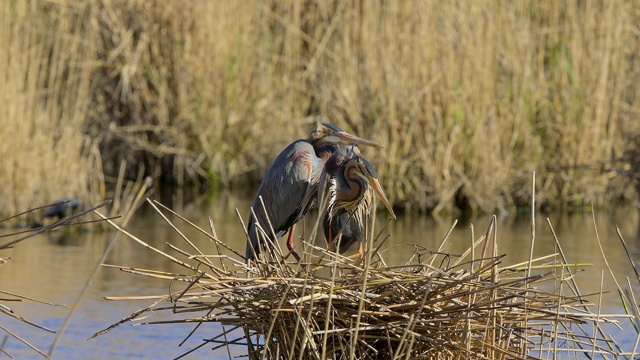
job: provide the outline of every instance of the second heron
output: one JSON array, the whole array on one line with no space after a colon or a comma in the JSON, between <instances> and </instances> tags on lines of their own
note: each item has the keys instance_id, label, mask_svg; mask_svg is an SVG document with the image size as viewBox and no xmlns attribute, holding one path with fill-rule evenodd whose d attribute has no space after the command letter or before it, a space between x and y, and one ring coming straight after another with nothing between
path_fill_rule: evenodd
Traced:
<instances>
[{"instance_id":1,"label":"second heron","mask_svg":"<svg viewBox=\"0 0 640 360\"><path fill-rule=\"evenodd\" d=\"M379 182L377 173L373 165L361 156L360 152L356 146L342 147L334 153L327 162L325 176L322 181L321 190L328 186L329 196L328 205L324 212L323 227L329 250L334 252L337 246L340 253L345 252L354 242L358 241L358 252L364 257L365 223L366 219L370 216L373 199L372 188L376 192L393 218L397 218ZM328 185L323 184L328 181Z\"/></svg>"}]
</instances>

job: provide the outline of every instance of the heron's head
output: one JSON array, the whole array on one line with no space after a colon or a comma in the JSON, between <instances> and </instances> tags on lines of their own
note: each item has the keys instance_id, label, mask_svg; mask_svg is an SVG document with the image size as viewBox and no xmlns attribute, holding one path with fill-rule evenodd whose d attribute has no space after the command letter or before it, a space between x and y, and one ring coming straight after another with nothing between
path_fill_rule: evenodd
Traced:
<instances>
[{"instance_id":1,"label":"heron's head","mask_svg":"<svg viewBox=\"0 0 640 360\"><path fill-rule=\"evenodd\" d=\"M365 146L369 146L379 148L383 147L375 143L348 133L336 126L326 123L317 123L313 131L311 132L308 140L317 148L320 148L327 145L338 145L357 144Z\"/></svg>"},{"instance_id":2,"label":"heron's head","mask_svg":"<svg viewBox=\"0 0 640 360\"><path fill-rule=\"evenodd\" d=\"M325 170L330 176L334 176L338 170L339 167L344 164L348 161L355 158L364 158L359 149L354 144L349 146L342 147L333 152L331 156L327 161L325 165Z\"/></svg>"},{"instance_id":3,"label":"heron's head","mask_svg":"<svg viewBox=\"0 0 640 360\"><path fill-rule=\"evenodd\" d=\"M373 165L363 157L356 146L349 146L341 148L335 152L327 163L329 167L336 166L333 173L345 179L343 186L349 186L349 191L343 191L344 197L337 206L350 210L360 205L364 198L368 187L372 187L384 204L387 209L394 219L396 218L395 214L379 182L377 172ZM333 169L329 168L327 172L331 173Z\"/></svg>"}]
</instances>

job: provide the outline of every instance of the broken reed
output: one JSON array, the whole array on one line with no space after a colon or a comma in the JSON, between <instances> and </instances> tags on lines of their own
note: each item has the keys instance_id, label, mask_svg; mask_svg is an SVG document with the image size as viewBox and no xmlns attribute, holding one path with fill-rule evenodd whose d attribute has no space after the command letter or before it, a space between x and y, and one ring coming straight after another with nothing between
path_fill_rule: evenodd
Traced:
<instances>
[{"instance_id":1,"label":"broken reed","mask_svg":"<svg viewBox=\"0 0 640 360\"><path fill-rule=\"evenodd\" d=\"M0 173L0 211L8 214L62 197L87 198L98 192L102 173L116 177L122 159L129 161L127 178L135 178L138 165L172 183L189 183L204 180L227 187L258 183L276 154L292 140L305 136L311 126L306 115L316 115L384 146L384 150L366 152L383 175L384 187L397 207L444 212L458 207L488 211L510 209L529 202L528 193L520 191L533 168L539 171L539 204L577 206L633 198L637 162L638 114L639 72L634 60L640 51L640 39L635 32L640 19L635 0L615 0L603 2L566 1L402 2L272 0L265 2L175 2L170 0L57 2L30 0L0 4L6 21L0 22L0 54L4 54L0 106L3 169Z\"/></svg>"},{"instance_id":2,"label":"broken reed","mask_svg":"<svg viewBox=\"0 0 640 360\"><path fill-rule=\"evenodd\" d=\"M493 220L484 236L463 254L454 255L441 252L448 242L446 236L437 252L420 249L405 265L387 265L380 254L369 252L363 264L306 243L304 266L284 258L279 247L267 252L255 263L247 265L242 257L217 237L212 222L210 234L159 203L149 201L158 212L174 215L210 238L217 250L214 254L204 253L192 243L166 215L161 215L181 236L186 245L169 244L171 251L165 252L124 231L129 238L184 268L180 273L115 265L107 265L130 273L168 281L184 282L185 286L166 295L135 297L107 297L108 300L153 300L151 304L93 336L99 336L129 321L144 324L197 324L183 341L196 334L207 339L186 354L203 347L216 349L227 347L232 355L250 354L250 358L282 359L293 358L326 359L430 358L437 359L531 359L578 353L599 354L621 358L634 355L623 351L607 332L605 324L615 324L632 316L625 314L605 314L592 304L602 293L584 297L575 281L578 264L567 264L559 254L550 254L524 263L501 267L502 256L498 256L497 239ZM200 323L213 322L222 325L219 334L197 332ZM175 319L156 321L149 317L159 312ZM549 293L540 288L557 289Z\"/></svg>"}]
</instances>

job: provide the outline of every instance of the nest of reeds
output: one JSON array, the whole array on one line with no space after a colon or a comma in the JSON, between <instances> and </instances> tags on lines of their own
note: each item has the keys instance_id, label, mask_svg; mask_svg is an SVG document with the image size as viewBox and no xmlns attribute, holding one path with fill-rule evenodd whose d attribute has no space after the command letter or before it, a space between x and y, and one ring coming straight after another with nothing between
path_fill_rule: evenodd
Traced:
<instances>
[{"instance_id":1,"label":"nest of reeds","mask_svg":"<svg viewBox=\"0 0 640 360\"><path fill-rule=\"evenodd\" d=\"M560 253L501 268L502 256L498 255L496 237L492 221L485 236L479 239L463 254L453 255L442 252L447 236L439 248L432 251L417 247L414 256L401 266L388 266L374 245L361 262L360 256L344 257L307 244L302 265L285 257L277 246L274 251L266 251L257 262L248 264L236 253L217 238L213 226L210 233L201 229L215 244L216 254L205 254L186 238L190 251L171 245L177 257L154 248L131 234L130 238L183 266L190 275L119 266L124 271L165 280L182 281L187 285L178 291L159 297L151 304L94 336L98 336L125 322L136 321L142 313L163 311L177 315L175 320L157 322L145 320L142 324L218 322L223 328L219 334L210 334L203 344L213 347L238 347L252 359L502 359L546 358L561 353L622 354L616 343L607 337L600 325L604 323L615 323L625 315L607 315L591 310L591 304L578 291L574 281L576 266L567 264ZM544 291L539 288L570 289L570 295ZM124 300L134 298L110 298Z\"/></svg>"}]
</instances>

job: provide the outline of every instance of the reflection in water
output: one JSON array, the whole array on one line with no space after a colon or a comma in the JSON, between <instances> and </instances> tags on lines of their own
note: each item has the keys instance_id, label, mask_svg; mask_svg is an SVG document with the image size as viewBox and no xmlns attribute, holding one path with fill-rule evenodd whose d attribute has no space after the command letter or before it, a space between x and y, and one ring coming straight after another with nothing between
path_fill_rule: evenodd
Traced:
<instances>
[{"instance_id":1,"label":"reflection in water","mask_svg":"<svg viewBox=\"0 0 640 360\"><path fill-rule=\"evenodd\" d=\"M53 245L64 246L80 246L84 245L88 238L82 234L78 233L79 228L65 227L57 230L48 232L43 235L47 237L49 243Z\"/></svg>"},{"instance_id":2,"label":"reflection in water","mask_svg":"<svg viewBox=\"0 0 640 360\"><path fill-rule=\"evenodd\" d=\"M189 342L178 349L178 345L191 330L193 325L160 325L133 327L124 325L96 339L87 340L92 334L105 328L138 309L150 304L151 300L119 302L102 300L104 296L161 295L185 285L139 277L111 268L102 268L98 274L55 353L53 358L78 359L101 358L173 358L200 344L200 340L218 335L221 329L214 324L204 324ZM20 244L14 249L1 253L0 257L15 259L0 268L1 289L53 303L71 305L114 233L110 231L102 232L72 231L67 230L50 232ZM577 277L583 293L599 292L599 280L605 265L599 249L591 214L549 216L568 261L594 264ZM388 264L403 264L411 260L416 247L436 251L452 225L454 220L405 215L390 224L385 234L392 234L380 250ZM208 216L212 218L218 237L242 253L245 247L245 235L235 212L236 207L246 221L250 200L227 195L213 200L209 203L195 202L176 208L179 213L209 232ZM624 276L634 277L615 231L615 226L619 226L635 262L640 258L640 226L637 209L625 209L616 212L596 214L596 225L610 265L621 283L626 283ZM506 255L503 264L512 264L528 260L531 240L531 227L529 216L501 217L497 223L498 253ZM146 204L135 217L128 230L151 245L176 256L167 243L187 249L185 242ZM122 235L106 261L110 264L184 273L183 269ZM479 239L485 232L491 217L473 219L473 234L469 221L460 221L450 234L443 252L456 255L469 248L472 238ZM69 309L27 302L12 303L7 304L19 314L53 329L59 329ZM2 323L41 349L48 349L56 335L3 318ZM555 241L545 218L539 215L536 220L536 238L534 258L556 252ZM203 253L216 253L208 238L183 223L174 216L167 215ZM612 279L605 270L605 287L613 292L604 297L604 312L622 313ZM17 358L35 357L31 351L11 338L5 348ZM317 216L313 212L296 234L308 238ZM187 358L212 358L211 346L205 346ZM382 210L375 227L379 229L387 220ZM214 352L213 358L228 359L227 351ZM635 338L631 332L626 332L625 342L632 345ZM151 320L162 320L164 314L148 314ZM325 240L319 236L315 243L324 247ZM632 281L636 294L640 293L639 283ZM348 254L355 254L355 245ZM628 330L630 324L621 324ZM298 240L297 247L304 245Z\"/></svg>"}]
</instances>

